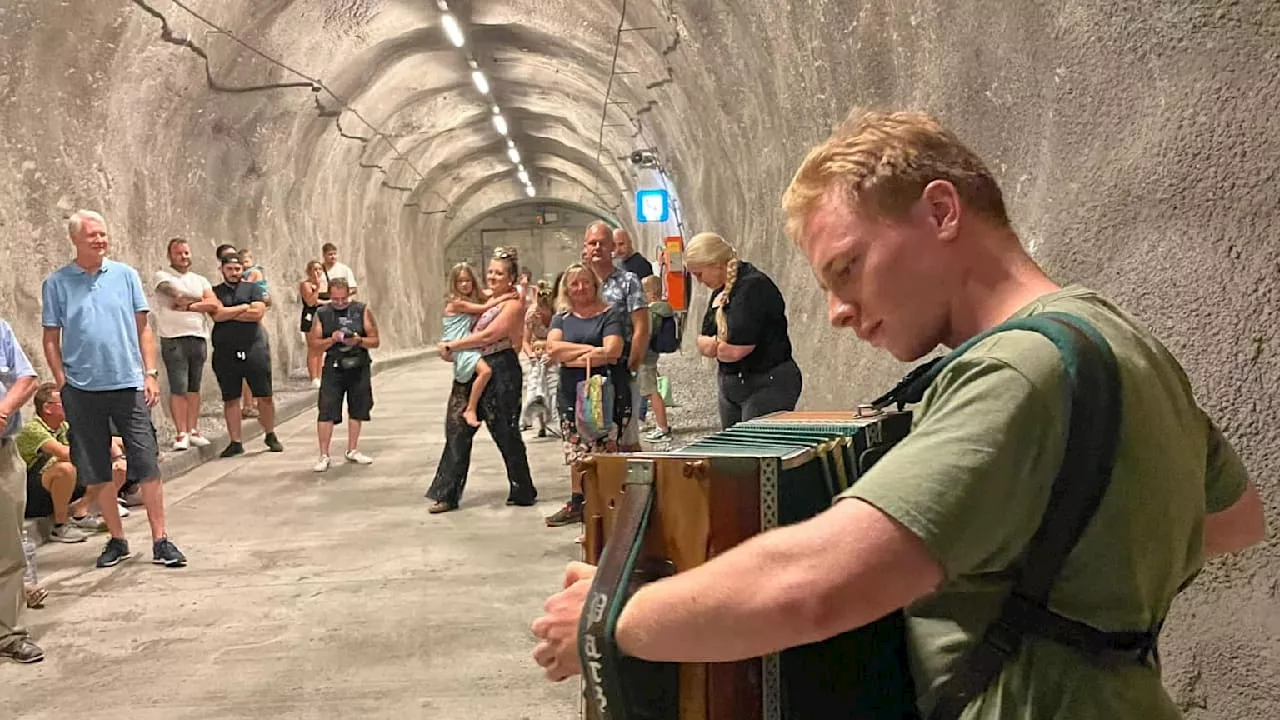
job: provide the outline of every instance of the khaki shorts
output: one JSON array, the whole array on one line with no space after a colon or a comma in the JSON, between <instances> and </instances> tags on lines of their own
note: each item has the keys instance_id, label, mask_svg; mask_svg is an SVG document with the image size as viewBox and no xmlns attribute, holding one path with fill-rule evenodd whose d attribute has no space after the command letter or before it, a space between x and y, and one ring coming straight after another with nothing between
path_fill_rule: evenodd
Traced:
<instances>
[{"instance_id":1,"label":"khaki shorts","mask_svg":"<svg viewBox=\"0 0 1280 720\"><path fill-rule=\"evenodd\" d=\"M656 359L651 363L646 360L642 363L637 372L636 382L638 386L640 395L644 396L658 394L658 378L657 363Z\"/></svg>"}]
</instances>

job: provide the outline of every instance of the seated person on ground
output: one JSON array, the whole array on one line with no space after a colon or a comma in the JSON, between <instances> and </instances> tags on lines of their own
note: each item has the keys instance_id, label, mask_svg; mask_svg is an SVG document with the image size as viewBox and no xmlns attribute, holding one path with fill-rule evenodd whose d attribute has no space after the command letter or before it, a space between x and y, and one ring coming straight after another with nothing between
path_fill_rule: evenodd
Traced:
<instances>
[{"instance_id":1,"label":"seated person on ground","mask_svg":"<svg viewBox=\"0 0 1280 720\"><path fill-rule=\"evenodd\" d=\"M44 383L34 395L35 414L24 426L17 439L18 451L27 468L27 500L24 515L30 519L52 516L54 525L49 539L58 542L73 543L87 541L89 531L101 530L102 521L91 513L88 500L84 498L84 488L77 483L76 470L70 461L69 430L62 407L60 393L54 383ZM123 464L123 450L116 444L112 457L120 456ZM119 479L123 481L124 473L122 464Z\"/></svg>"}]
</instances>

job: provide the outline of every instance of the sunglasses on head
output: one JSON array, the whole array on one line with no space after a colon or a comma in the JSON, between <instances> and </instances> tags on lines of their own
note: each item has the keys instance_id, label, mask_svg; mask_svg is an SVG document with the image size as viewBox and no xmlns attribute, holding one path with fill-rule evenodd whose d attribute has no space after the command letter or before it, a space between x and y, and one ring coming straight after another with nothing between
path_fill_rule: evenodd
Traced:
<instances>
[{"instance_id":1,"label":"sunglasses on head","mask_svg":"<svg viewBox=\"0 0 1280 720\"><path fill-rule=\"evenodd\" d=\"M515 255L509 251L501 250L496 250L492 256L499 259L510 259Z\"/></svg>"}]
</instances>

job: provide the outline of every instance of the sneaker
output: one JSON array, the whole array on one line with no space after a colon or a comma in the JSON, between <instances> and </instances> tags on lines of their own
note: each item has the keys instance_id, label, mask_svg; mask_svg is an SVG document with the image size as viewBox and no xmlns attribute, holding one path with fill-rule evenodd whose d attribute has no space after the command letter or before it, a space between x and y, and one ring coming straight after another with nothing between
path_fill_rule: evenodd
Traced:
<instances>
[{"instance_id":1,"label":"sneaker","mask_svg":"<svg viewBox=\"0 0 1280 720\"><path fill-rule=\"evenodd\" d=\"M172 450L177 451L182 451L186 450L191 446L187 435L183 434L178 434L172 445Z\"/></svg>"},{"instance_id":2,"label":"sneaker","mask_svg":"<svg viewBox=\"0 0 1280 720\"><path fill-rule=\"evenodd\" d=\"M98 568L104 568L111 567L131 558L129 547L127 541L121 538L110 538L106 544L96 564Z\"/></svg>"},{"instance_id":3,"label":"sneaker","mask_svg":"<svg viewBox=\"0 0 1280 720\"><path fill-rule=\"evenodd\" d=\"M88 538L88 534L71 523L66 523L62 524L55 524L49 536L51 541L65 543L76 543L85 542Z\"/></svg>"},{"instance_id":4,"label":"sneaker","mask_svg":"<svg viewBox=\"0 0 1280 720\"><path fill-rule=\"evenodd\" d=\"M7 658L19 663L28 664L40 662L44 659L44 651L28 638L24 636L0 651L0 658Z\"/></svg>"},{"instance_id":5,"label":"sneaker","mask_svg":"<svg viewBox=\"0 0 1280 720\"><path fill-rule=\"evenodd\" d=\"M583 520L583 506L569 501L560 510L545 519L546 526L551 527L560 527L573 524L581 523Z\"/></svg>"},{"instance_id":6,"label":"sneaker","mask_svg":"<svg viewBox=\"0 0 1280 720\"><path fill-rule=\"evenodd\" d=\"M311 384L312 388L319 389L321 386L321 378L315 378L311 380Z\"/></svg>"},{"instance_id":7,"label":"sneaker","mask_svg":"<svg viewBox=\"0 0 1280 720\"><path fill-rule=\"evenodd\" d=\"M204 437L197 431L194 430L189 433L188 438L191 446L196 447L205 447L211 444L211 441Z\"/></svg>"},{"instance_id":8,"label":"sneaker","mask_svg":"<svg viewBox=\"0 0 1280 720\"><path fill-rule=\"evenodd\" d=\"M220 457L224 458L228 458L243 454L245 452L241 442L230 442L227 447L221 452Z\"/></svg>"},{"instance_id":9,"label":"sneaker","mask_svg":"<svg viewBox=\"0 0 1280 720\"><path fill-rule=\"evenodd\" d=\"M92 515L86 515L79 518L72 518L70 524L82 530L89 532L101 532L107 529L105 521L100 516Z\"/></svg>"},{"instance_id":10,"label":"sneaker","mask_svg":"<svg viewBox=\"0 0 1280 720\"><path fill-rule=\"evenodd\" d=\"M361 452L357 449L347 450L345 454L345 459L349 462L365 465L372 464L373 460L371 457Z\"/></svg>"},{"instance_id":11,"label":"sneaker","mask_svg":"<svg viewBox=\"0 0 1280 720\"><path fill-rule=\"evenodd\" d=\"M671 434L669 429L655 428L645 436L645 439L654 442L670 439Z\"/></svg>"},{"instance_id":12,"label":"sneaker","mask_svg":"<svg viewBox=\"0 0 1280 720\"><path fill-rule=\"evenodd\" d=\"M321 455L317 461L313 466L313 470L316 472L325 472L330 466L330 457L327 455Z\"/></svg>"},{"instance_id":13,"label":"sneaker","mask_svg":"<svg viewBox=\"0 0 1280 720\"><path fill-rule=\"evenodd\" d=\"M130 508L144 505L141 490L135 487L125 493L122 498L123 500L124 506Z\"/></svg>"},{"instance_id":14,"label":"sneaker","mask_svg":"<svg viewBox=\"0 0 1280 720\"><path fill-rule=\"evenodd\" d=\"M284 449L282 445L279 441L275 433L273 432L265 434L264 442L271 452L283 452Z\"/></svg>"},{"instance_id":15,"label":"sneaker","mask_svg":"<svg viewBox=\"0 0 1280 720\"><path fill-rule=\"evenodd\" d=\"M131 513L125 500L117 498L117 505L119 517L122 519L129 517Z\"/></svg>"},{"instance_id":16,"label":"sneaker","mask_svg":"<svg viewBox=\"0 0 1280 720\"><path fill-rule=\"evenodd\" d=\"M165 536L153 542L153 564L162 564L168 567L182 567L186 565L187 561L185 557L171 541Z\"/></svg>"}]
</instances>

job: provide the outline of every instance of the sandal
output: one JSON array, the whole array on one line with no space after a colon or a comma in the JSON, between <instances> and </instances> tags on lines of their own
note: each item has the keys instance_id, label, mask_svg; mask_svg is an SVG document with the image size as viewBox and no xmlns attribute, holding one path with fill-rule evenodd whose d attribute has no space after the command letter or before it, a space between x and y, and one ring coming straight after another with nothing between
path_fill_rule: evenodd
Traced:
<instances>
[{"instance_id":1,"label":"sandal","mask_svg":"<svg viewBox=\"0 0 1280 720\"><path fill-rule=\"evenodd\" d=\"M48 591L38 585L24 584L25 601L28 608L35 609L39 609L43 607L43 603L47 599Z\"/></svg>"},{"instance_id":2,"label":"sandal","mask_svg":"<svg viewBox=\"0 0 1280 720\"><path fill-rule=\"evenodd\" d=\"M456 505L440 501L438 501L428 508L428 512L432 514L437 514L455 510L459 507Z\"/></svg>"}]
</instances>

